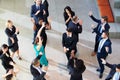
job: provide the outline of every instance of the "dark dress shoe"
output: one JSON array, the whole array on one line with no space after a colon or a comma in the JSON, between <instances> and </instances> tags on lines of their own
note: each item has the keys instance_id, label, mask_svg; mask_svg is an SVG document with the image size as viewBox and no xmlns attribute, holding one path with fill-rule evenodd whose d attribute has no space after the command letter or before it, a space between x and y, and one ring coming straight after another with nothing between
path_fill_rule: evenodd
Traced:
<instances>
[{"instance_id":1,"label":"dark dress shoe","mask_svg":"<svg viewBox=\"0 0 120 80\"><path fill-rule=\"evenodd\" d=\"M101 72L100 71L99 67L98 69L96 69L97 72Z\"/></svg>"},{"instance_id":2,"label":"dark dress shoe","mask_svg":"<svg viewBox=\"0 0 120 80\"><path fill-rule=\"evenodd\" d=\"M102 72L101 74L100 72L99 78L102 78L103 76Z\"/></svg>"}]
</instances>

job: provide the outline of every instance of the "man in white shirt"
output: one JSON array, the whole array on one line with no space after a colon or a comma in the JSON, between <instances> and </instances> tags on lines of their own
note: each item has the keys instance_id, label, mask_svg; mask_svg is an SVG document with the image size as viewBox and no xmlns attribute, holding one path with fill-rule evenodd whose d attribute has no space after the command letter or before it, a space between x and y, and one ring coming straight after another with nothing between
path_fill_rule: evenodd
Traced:
<instances>
[{"instance_id":1,"label":"man in white shirt","mask_svg":"<svg viewBox=\"0 0 120 80\"><path fill-rule=\"evenodd\" d=\"M120 80L120 64L110 64L103 59L100 60L102 60L102 64L106 65L107 67L111 68L111 69L108 76L107 76L105 80L112 80L110 79L115 80Z\"/></svg>"}]
</instances>

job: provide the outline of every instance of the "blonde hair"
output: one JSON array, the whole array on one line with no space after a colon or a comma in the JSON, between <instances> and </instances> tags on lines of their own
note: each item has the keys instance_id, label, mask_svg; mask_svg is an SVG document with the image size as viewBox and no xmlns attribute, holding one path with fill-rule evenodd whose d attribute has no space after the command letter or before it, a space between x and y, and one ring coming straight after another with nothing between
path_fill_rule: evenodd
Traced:
<instances>
[{"instance_id":1,"label":"blonde hair","mask_svg":"<svg viewBox=\"0 0 120 80\"><path fill-rule=\"evenodd\" d=\"M12 26L13 24L14 23L10 20L9 19L6 23L6 27L9 27L11 23Z\"/></svg>"}]
</instances>

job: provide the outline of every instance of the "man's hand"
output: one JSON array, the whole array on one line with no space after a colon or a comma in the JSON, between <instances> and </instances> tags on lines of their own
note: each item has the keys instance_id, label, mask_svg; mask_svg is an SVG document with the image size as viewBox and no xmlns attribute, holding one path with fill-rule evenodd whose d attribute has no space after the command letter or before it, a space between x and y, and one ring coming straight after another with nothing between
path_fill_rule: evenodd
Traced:
<instances>
[{"instance_id":1,"label":"man's hand","mask_svg":"<svg viewBox=\"0 0 120 80\"><path fill-rule=\"evenodd\" d=\"M94 29L95 27L94 23L93 25L92 23L91 28Z\"/></svg>"},{"instance_id":2,"label":"man's hand","mask_svg":"<svg viewBox=\"0 0 120 80\"><path fill-rule=\"evenodd\" d=\"M67 49L68 48L64 47L64 51L66 54L67 50Z\"/></svg>"},{"instance_id":3,"label":"man's hand","mask_svg":"<svg viewBox=\"0 0 120 80\"><path fill-rule=\"evenodd\" d=\"M37 15L40 13L40 10L39 10L34 14Z\"/></svg>"},{"instance_id":4,"label":"man's hand","mask_svg":"<svg viewBox=\"0 0 120 80\"><path fill-rule=\"evenodd\" d=\"M102 62L102 64L106 64L106 63L105 59L101 58Z\"/></svg>"},{"instance_id":5,"label":"man's hand","mask_svg":"<svg viewBox=\"0 0 120 80\"><path fill-rule=\"evenodd\" d=\"M93 15L93 12L91 11L90 10L88 15L91 16Z\"/></svg>"},{"instance_id":6,"label":"man's hand","mask_svg":"<svg viewBox=\"0 0 120 80\"><path fill-rule=\"evenodd\" d=\"M83 22L84 21L80 20L78 21L81 26L83 23Z\"/></svg>"}]
</instances>

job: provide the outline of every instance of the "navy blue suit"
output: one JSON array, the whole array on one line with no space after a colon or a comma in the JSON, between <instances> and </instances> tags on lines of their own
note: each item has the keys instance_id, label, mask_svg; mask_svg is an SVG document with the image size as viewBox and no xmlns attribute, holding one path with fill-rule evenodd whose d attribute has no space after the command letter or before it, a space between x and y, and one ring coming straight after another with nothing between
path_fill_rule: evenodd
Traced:
<instances>
[{"instance_id":1,"label":"navy blue suit","mask_svg":"<svg viewBox=\"0 0 120 80\"><path fill-rule=\"evenodd\" d=\"M46 75L46 72L43 72L41 69L41 73L34 67L33 66L33 62L30 66L30 71L33 76L33 80L47 80L43 77ZM39 60L41 57L41 55L39 55L35 58Z\"/></svg>"},{"instance_id":2,"label":"navy blue suit","mask_svg":"<svg viewBox=\"0 0 120 80\"><path fill-rule=\"evenodd\" d=\"M79 33L82 33L82 25L81 25L78 23L76 24L71 21L70 21L68 25L69 26L67 27L72 29L72 33L76 35L77 39L77 43L79 40Z\"/></svg>"},{"instance_id":3,"label":"navy blue suit","mask_svg":"<svg viewBox=\"0 0 120 80\"><path fill-rule=\"evenodd\" d=\"M43 19L43 15L44 7L41 3L39 6L39 8L37 8L36 4L35 4L31 6L31 15L30 13L31 17L33 17L36 23L38 23L38 21L40 18ZM41 12L37 14L39 15L35 15L35 14L39 9L40 11Z\"/></svg>"},{"instance_id":4,"label":"navy blue suit","mask_svg":"<svg viewBox=\"0 0 120 80\"><path fill-rule=\"evenodd\" d=\"M100 25L102 24L101 20L97 19L92 15L93 16L90 16L91 19L97 23L98 23L97 28L96 26L93 30L93 34L95 32L96 33L95 44L94 52L97 52L99 42L99 38L100 39L103 32L109 32L110 27L108 23L106 23L104 27L105 27L105 30L102 30L101 34L100 31L102 26Z\"/></svg>"},{"instance_id":5,"label":"navy blue suit","mask_svg":"<svg viewBox=\"0 0 120 80\"><path fill-rule=\"evenodd\" d=\"M97 58L100 68L100 73L103 73L104 71L104 65L102 63L101 58L106 59L106 58L108 55L109 54L113 53L112 52L111 44L112 44L109 38L104 42L104 43L100 51L101 52L97 52ZM109 51L107 52L105 47L108 47L109 49ZM99 47L98 46L98 48L99 48Z\"/></svg>"},{"instance_id":6,"label":"navy blue suit","mask_svg":"<svg viewBox=\"0 0 120 80\"><path fill-rule=\"evenodd\" d=\"M116 64L112 64L106 63L105 65L110 68L111 68L111 69L108 76L107 76L105 80L111 80L113 77L116 71ZM120 79L119 78L119 80L120 80Z\"/></svg>"}]
</instances>

